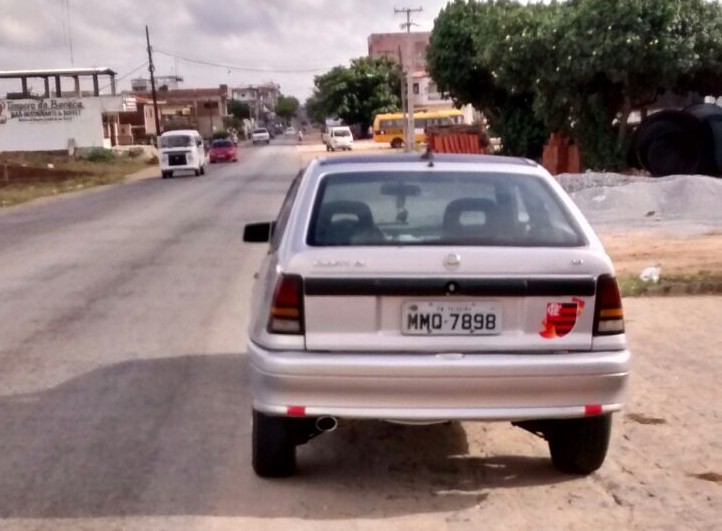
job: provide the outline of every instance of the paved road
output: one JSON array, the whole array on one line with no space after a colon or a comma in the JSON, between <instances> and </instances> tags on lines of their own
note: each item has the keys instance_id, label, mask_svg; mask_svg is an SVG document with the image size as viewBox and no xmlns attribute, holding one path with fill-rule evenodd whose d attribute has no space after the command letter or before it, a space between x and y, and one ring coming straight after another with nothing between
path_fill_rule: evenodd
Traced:
<instances>
[{"instance_id":1,"label":"paved road","mask_svg":"<svg viewBox=\"0 0 722 531\"><path fill-rule=\"evenodd\" d=\"M251 473L249 401L244 363L246 304L255 267L265 249L241 245L243 222L272 217L301 161L297 148L278 144L245 149L238 164L212 165L206 177L154 178L0 212L0 530L151 529L593 529L626 528L713 529L722 517L722 498L714 476L722 471L718 434L720 413L716 377L722 368L717 354L720 329L710 317L720 306L719 298L669 299L659 302L629 301L630 332L636 356L635 393L628 410L635 415L618 419L609 460L597 475L580 479L561 476L551 469L544 442L505 424L471 424L412 428L373 423L352 426L321 437L300 449L300 475L284 481L259 480Z\"/></svg>"}]
</instances>

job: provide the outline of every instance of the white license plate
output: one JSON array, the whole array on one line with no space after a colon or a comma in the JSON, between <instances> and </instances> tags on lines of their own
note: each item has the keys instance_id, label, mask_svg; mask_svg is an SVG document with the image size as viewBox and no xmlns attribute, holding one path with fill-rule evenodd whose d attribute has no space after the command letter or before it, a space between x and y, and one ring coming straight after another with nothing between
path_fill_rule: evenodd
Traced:
<instances>
[{"instance_id":1,"label":"white license plate","mask_svg":"<svg viewBox=\"0 0 722 531\"><path fill-rule=\"evenodd\" d=\"M405 335L495 335L502 333L502 313L499 304L491 302L408 301L402 304L401 323L401 332Z\"/></svg>"}]
</instances>

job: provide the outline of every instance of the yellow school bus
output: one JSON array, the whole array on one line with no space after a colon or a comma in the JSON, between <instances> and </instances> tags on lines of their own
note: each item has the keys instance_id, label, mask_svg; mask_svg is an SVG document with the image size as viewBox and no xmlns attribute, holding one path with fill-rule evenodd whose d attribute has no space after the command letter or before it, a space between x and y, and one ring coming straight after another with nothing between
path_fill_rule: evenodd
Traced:
<instances>
[{"instance_id":1,"label":"yellow school bus","mask_svg":"<svg viewBox=\"0 0 722 531\"><path fill-rule=\"evenodd\" d=\"M394 149L402 146L405 140L404 130L406 117L405 113L398 113L376 114L373 126L373 141L383 143L389 143ZM425 141L425 128L432 125L439 125L460 124L464 122L463 113L456 109L452 110L439 110L435 111L421 110L414 112L415 137L415 143L421 143Z\"/></svg>"}]
</instances>

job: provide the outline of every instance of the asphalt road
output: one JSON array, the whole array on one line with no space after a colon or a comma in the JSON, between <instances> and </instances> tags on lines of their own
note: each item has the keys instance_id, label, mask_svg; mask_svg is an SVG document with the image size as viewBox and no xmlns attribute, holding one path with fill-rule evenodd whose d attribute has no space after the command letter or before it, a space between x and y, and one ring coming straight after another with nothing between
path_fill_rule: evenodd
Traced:
<instances>
[{"instance_id":1,"label":"asphalt road","mask_svg":"<svg viewBox=\"0 0 722 531\"><path fill-rule=\"evenodd\" d=\"M299 476L284 480L261 480L253 475L250 464L250 410L244 354L247 301L255 268L265 248L241 244L243 223L273 218L301 160L294 145L245 148L238 163L211 165L206 177L153 178L0 211L0 530L153 529L593 529L626 528L712 529L722 517L719 485L715 483L722 452L710 426L719 425L718 356L695 357L695 365L679 363L690 350L711 354L718 349L719 327L698 325L720 305L717 298L681 299L652 304L639 300L630 302L630 333L637 358L636 397L629 406L636 417L619 417L608 461L600 472L588 478L563 477L551 468L544 442L505 424L458 424L414 428L375 423L349 426L315 440L299 450ZM663 319L670 337L659 336L657 319ZM677 443L677 433L685 433L686 443Z\"/></svg>"}]
</instances>

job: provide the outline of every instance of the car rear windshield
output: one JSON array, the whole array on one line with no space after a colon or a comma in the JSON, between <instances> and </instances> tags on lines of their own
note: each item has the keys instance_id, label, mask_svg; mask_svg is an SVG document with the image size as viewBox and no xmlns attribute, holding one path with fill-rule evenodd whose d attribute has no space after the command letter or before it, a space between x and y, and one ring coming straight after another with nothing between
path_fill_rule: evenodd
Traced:
<instances>
[{"instance_id":1,"label":"car rear windshield","mask_svg":"<svg viewBox=\"0 0 722 531\"><path fill-rule=\"evenodd\" d=\"M532 175L462 172L446 173L438 172L389 172L335 173L325 176L320 183L307 238L308 245L316 246L421 245L541 246L562 247L580 246L586 243L583 233L553 189L541 179Z\"/></svg>"},{"instance_id":2,"label":"car rear windshield","mask_svg":"<svg viewBox=\"0 0 722 531\"><path fill-rule=\"evenodd\" d=\"M233 145L231 141L225 140L217 140L212 143L212 147L217 148L228 148L233 147Z\"/></svg>"},{"instance_id":3,"label":"car rear windshield","mask_svg":"<svg viewBox=\"0 0 722 531\"><path fill-rule=\"evenodd\" d=\"M181 135L172 135L168 136L160 136L160 148L173 148L188 147L193 146L193 139L191 136Z\"/></svg>"},{"instance_id":4,"label":"car rear windshield","mask_svg":"<svg viewBox=\"0 0 722 531\"><path fill-rule=\"evenodd\" d=\"M351 132L348 130L333 130L331 134L335 137L347 137L351 136Z\"/></svg>"},{"instance_id":5,"label":"car rear windshield","mask_svg":"<svg viewBox=\"0 0 722 531\"><path fill-rule=\"evenodd\" d=\"M268 133L267 129L255 129L253 132L253 134L264 134Z\"/></svg>"}]
</instances>

